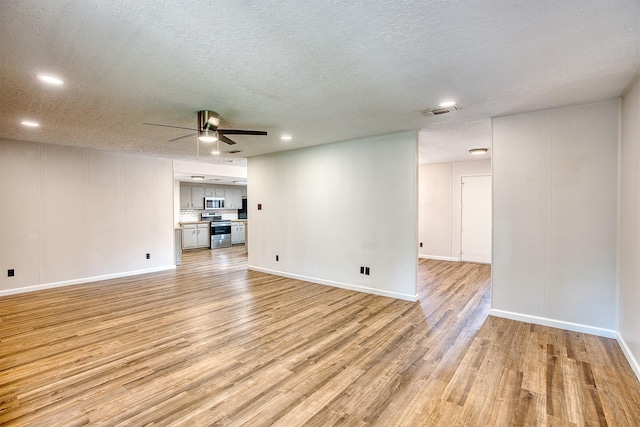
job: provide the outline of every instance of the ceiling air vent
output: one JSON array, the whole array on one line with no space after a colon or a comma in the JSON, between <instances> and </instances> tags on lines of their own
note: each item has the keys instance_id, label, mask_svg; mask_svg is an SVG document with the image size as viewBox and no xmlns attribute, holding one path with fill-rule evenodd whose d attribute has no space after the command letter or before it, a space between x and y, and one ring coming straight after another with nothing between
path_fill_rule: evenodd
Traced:
<instances>
[{"instance_id":1,"label":"ceiling air vent","mask_svg":"<svg viewBox=\"0 0 640 427\"><path fill-rule=\"evenodd\" d=\"M236 154L241 152L241 150L230 150L232 151L228 151L225 153L232 154Z\"/></svg>"},{"instance_id":2,"label":"ceiling air vent","mask_svg":"<svg viewBox=\"0 0 640 427\"><path fill-rule=\"evenodd\" d=\"M429 109L422 111L422 114L426 116L434 116L448 113L454 111L459 111L461 107L453 105L455 106L453 106L448 107L438 108Z\"/></svg>"}]
</instances>

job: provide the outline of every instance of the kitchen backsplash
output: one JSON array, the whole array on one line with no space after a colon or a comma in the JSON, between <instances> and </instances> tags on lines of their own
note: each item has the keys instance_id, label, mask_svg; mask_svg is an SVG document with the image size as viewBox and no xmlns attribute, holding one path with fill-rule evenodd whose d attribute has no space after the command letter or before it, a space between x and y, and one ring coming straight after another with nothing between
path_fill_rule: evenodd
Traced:
<instances>
[{"instance_id":1,"label":"kitchen backsplash","mask_svg":"<svg viewBox=\"0 0 640 427\"><path fill-rule=\"evenodd\" d=\"M201 220L201 214L205 210L180 210L180 222L193 222ZM237 210L233 209L223 209L221 210L216 210L215 212L220 214L223 220L237 220L238 218Z\"/></svg>"}]
</instances>

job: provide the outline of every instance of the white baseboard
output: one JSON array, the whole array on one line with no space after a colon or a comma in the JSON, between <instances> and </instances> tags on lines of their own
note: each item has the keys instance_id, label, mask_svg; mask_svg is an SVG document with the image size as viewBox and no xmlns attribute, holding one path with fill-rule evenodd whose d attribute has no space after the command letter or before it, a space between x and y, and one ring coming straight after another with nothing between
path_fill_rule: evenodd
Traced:
<instances>
[{"instance_id":1,"label":"white baseboard","mask_svg":"<svg viewBox=\"0 0 640 427\"><path fill-rule=\"evenodd\" d=\"M418 294L413 295L388 291L367 287L332 281L311 277L285 272L258 267L249 265L247 269L251 270L288 278L324 285L350 290L378 295L388 297L410 301L414 302L418 300Z\"/></svg>"},{"instance_id":2,"label":"white baseboard","mask_svg":"<svg viewBox=\"0 0 640 427\"><path fill-rule=\"evenodd\" d=\"M633 370L637 378L640 380L640 365L636 359L622 336L618 332L616 337L619 344L626 358Z\"/></svg>"},{"instance_id":3,"label":"white baseboard","mask_svg":"<svg viewBox=\"0 0 640 427\"><path fill-rule=\"evenodd\" d=\"M151 273L175 269L176 265L171 265L167 266L164 266L138 270L88 277L70 280L23 287L4 290L0 290L0 297L5 296L36 291L55 288L73 285L93 282L112 279Z\"/></svg>"},{"instance_id":4,"label":"white baseboard","mask_svg":"<svg viewBox=\"0 0 640 427\"><path fill-rule=\"evenodd\" d=\"M441 260L446 261L454 261L459 262L460 260L459 258L453 257L438 256L432 255L426 255L420 254L418 258L425 259Z\"/></svg>"},{"instance_id":5,"label":"white baseboard","mask_svg":"<svg viewBox=\"0 0 640 427\"><path fill-rule=\"evenodd\" d=\"M524 314L500 310L494 309L490 309L488 314L493 316L545 326L577 332L585 333L608 338L617 338L617 331L609 329L559 320Z\"/></svg>"}]
</instances>

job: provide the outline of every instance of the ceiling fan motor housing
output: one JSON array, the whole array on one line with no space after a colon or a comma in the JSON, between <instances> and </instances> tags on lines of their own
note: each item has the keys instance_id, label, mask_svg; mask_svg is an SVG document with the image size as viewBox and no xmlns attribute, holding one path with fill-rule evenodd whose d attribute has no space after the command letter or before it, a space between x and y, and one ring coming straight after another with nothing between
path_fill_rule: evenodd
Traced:
<instances>
[{"instance_id":1,"label":"ceiling fan motor housing","mask_svg":"<svg viewBox=\"0 0 640 427\"><path fill-rule=\"evenodd\" d=\"M212 130L216 130L220 123L221 119L219 114L213 111L205 110L202 111L198 111L198 129L201 131Z\"/></svg>"}]
</instances>

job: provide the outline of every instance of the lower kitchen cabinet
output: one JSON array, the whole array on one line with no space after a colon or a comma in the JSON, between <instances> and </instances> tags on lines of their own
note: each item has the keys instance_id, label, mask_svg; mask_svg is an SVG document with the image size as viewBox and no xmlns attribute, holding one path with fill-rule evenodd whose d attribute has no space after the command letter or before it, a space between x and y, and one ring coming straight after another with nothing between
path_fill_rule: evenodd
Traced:
<instances>
[{"instance_id":1,"label":"lower kitchen cabinet","mask_svg":"<svg viewBox=\"0 0 640 427\"><path fill-rule=\"evenodd\" d=\"M210 224L187 224L183 225L183 237L182 242L183 244L182 249L206 248L210 248Z\"/></svg>"},{"instance_id":2,"label":"lower kitchen cabinet","mask_svg":"<svg viewBox=\"0 0 640 427\"><path fill-rule=\"evenodd\" d=\"M241 222L233 222L232 225L231 229L232 233L232 244L240 244L245 243L245 224Z\"/></svg>"}]
</instances>

